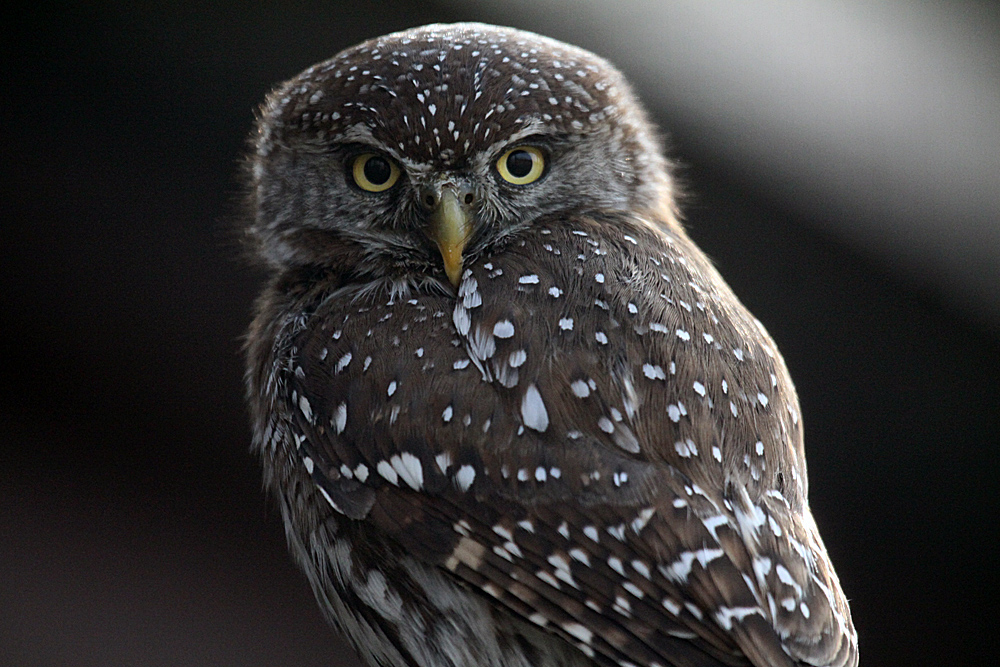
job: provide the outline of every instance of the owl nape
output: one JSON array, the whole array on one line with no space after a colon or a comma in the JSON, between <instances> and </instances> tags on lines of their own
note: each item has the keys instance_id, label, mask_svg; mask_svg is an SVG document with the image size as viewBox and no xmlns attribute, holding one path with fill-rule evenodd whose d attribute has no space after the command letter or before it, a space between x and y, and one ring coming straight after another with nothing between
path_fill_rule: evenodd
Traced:
<instances>
[{"instance_id":1,"label":"owl nape","mask_svg":"<svg viewBox=\"0 0 1000 667\"><path fill-rule=\"evenodd\" d=\"M273 91L261 109L250 156L248 233L270 273L248 337L248 397L266 486L278 501L292 555L305 573L325 616L370 666L522 667L772 665L857 665L857 638L844 594L809 509L801 420L794 386L772 340L679 225L669 168L645 113L619 71L589 52L535 34L480 24L430 25L370 40L311 67Z\"/></svg>"}]
</instances>

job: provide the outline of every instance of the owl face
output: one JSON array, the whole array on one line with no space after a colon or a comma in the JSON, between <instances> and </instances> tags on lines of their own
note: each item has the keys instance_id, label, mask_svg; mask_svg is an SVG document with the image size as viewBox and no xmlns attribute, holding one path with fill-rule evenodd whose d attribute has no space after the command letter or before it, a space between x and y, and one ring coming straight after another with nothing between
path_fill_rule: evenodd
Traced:
<instances>
[{"instance_id":1,"label":"owl face","mask_svg":"<svg viewBox=\"0 0 1000 667\"><path fill-rule=\"evenodd\" d=\"M475 24L436 25L367 41L309 69L274 92L262 109L252 167L252 194L256 214L252 230L274 266L320 265L384 278L413 273L456 285L464 262L481 253L494 251L542 217L572 210L656 210L660 219L673 220L670 181L651 127L620 73L605 61L585 51L539 36Z\"/></svg>"}]
</instances>

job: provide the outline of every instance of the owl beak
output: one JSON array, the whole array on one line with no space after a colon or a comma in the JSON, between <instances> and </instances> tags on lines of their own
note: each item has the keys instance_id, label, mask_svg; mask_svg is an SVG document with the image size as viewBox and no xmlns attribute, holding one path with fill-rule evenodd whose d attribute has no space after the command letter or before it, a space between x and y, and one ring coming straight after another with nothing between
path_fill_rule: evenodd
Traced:
<instances>
[{"instance_id":1,"label":"owl beak","mask_svg":"<svg viewBox=\"0 0 1000 667\"><path fill-rule=\"evenodd\" d=\"M451 283L457 288L461 279L462 267L462 253L470 235L472 217L469 208L461 203L454 189L447 187L442 187L437 204L430 213L429 237L436 243L443 259L445 271Z\"/></svg>"}]
</instances>

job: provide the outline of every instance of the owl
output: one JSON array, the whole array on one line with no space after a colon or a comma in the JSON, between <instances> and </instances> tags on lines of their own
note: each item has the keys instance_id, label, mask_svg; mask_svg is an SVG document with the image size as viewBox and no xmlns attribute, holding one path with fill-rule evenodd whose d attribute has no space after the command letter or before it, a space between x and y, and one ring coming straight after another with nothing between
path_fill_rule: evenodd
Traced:
<instances>
[{"instance_id":1,"label":"owl","mask_svg":"<svg viewBox=\"0 0 1000 667\"><path fill-rule=\"evenodd\" d=\"M270 274L248 336L248 398L266 486L278 502L292 556L304 572L327 619L372 667L649 667L857 665L857 639L846 600L809 509L801 418L794 388L779 352L761 324L747 311L681 226L670 171L654 129L621 73L588 51L527 32L478 24L429 25L367 41L307 69L275 90L261 108L248 163L249 237Z\"/></svg>"}]
</instances>

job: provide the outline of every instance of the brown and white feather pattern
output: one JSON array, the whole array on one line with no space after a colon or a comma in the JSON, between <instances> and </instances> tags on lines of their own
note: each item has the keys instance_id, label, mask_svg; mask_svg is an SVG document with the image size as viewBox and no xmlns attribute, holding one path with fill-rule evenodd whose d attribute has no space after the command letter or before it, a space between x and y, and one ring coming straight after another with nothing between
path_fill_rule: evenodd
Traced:
<instances>
[{"instance_id":1,"label":"brown and white feather pattern","mask_svg":"<svg viewBox=\"0 0 1000 667\"><path fill-rule=\"evenodd\" d=\"M654 130L621 73L595 54L530 33L480 24L430 25L370 40L306 70L275 90L261 109L249 162L249 234L272 273L249 336L248 390L267 487L278 497L291 549L328 618L372 667L534 667L766 665L857 665L857 642L847 605L808 509L802 432L794 389L773 343L677 224L672 182ZM515 152L533 165L530 180L503 174Z\"/></svg>"},{"instance_id":2,"label":"brown and white feather pattern","mask_svg":"<svg viewBox=\"0 0 1000 667\"><path fill-rule=\"evenodd\" d=\"M743 308L698 249L686 238L636 214L552 215L516 237L500 251L468 261L458 291L412 288L404 281L362 288L339 274L282 277L273 284L253 331L251 382L258 445L280 500L294 553L324 600L332 622L377 664L694 666L701 665L855 665L856 639L845 599L810 514L797 398L783 362L762 326Z\"/></svg>"}]
</instances>

